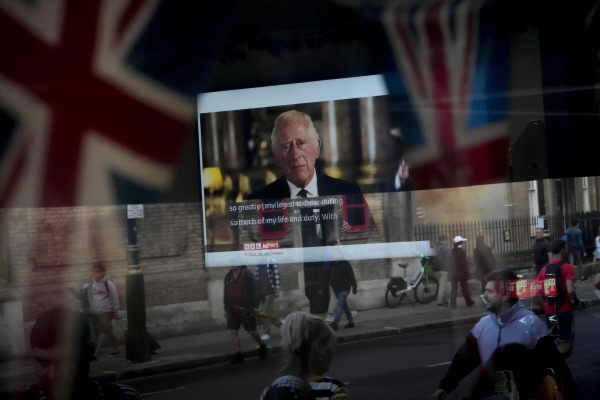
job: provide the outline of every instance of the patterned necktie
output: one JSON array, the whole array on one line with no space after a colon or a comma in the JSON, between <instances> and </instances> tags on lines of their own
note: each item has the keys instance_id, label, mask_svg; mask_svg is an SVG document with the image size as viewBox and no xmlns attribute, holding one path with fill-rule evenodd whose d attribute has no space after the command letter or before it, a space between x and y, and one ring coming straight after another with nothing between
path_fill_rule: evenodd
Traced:
<instances>
[{"instance_id":1,"label":"patterned necktie","mask_svg":"<svg viewBox=\"0 0 600 400\"><path fill-rule=\"evenodd\" d=\"M301 208L302 226L302 231L303 247L309 247L320 246L321 244L319 239L317 235L317 228L316 224L315 215L312 208ZM307 198L308 193L305 189L301 189L298 193L298 197Z\"/></svg>"}]
</instances>

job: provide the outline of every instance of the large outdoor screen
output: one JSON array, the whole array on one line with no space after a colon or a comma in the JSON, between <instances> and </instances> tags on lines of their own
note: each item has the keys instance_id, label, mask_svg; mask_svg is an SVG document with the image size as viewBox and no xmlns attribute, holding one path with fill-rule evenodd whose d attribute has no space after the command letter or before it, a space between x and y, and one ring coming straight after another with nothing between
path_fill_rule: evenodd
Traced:
<instances>
[{"instance_id":1,"label":"large outdoor screen","mask_svg":"<svg viewBox=\"0 0 600 400\"><path fill-rule=\"evenodd\" d=\"M200 156L200 171L204 209L204 236L207 267L224 266L240 261L246 264L258 264L273 256L281 263L324 261L330 257L329 244L340 242L347 260L406 257L430 252L429 241L410 241L410 235L402 232L411 226L410 194L411 179L395 178L398 170L406 167L410 155L400 126L395 122L385 81L381 75L207 93L198 96L198 121ZM316 163L319 186L317 196L302 198L274 191L266 198L248 199L267 185L281 183L287 187L284 171L274 158L271 148L271 134L276 116L290 110L300 111L310 116L320 137L320 153ZM306 223L315 223L318 241L308 244Z\"/></svg>"}]
</instances>

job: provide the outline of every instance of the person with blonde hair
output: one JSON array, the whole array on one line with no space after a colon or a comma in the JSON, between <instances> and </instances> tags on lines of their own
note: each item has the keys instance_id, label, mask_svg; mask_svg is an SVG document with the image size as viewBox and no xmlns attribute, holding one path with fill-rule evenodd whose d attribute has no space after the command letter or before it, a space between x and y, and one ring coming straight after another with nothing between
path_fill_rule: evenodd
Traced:
<instances>
[{"instance_id":1,"label":"person with blonde hair","mask_svg":"<svg viewBox=\"0 0 600 400\"><path fill-rule=\"evenodd\" d=\"M280 381L282 377L298 377L308 382L311 388L314 399L319 400L333 399L338 400L345 400L349 398L344 384L337 379L325 375L329 369L334 353L334 348L337 338L331 327L322 318L302 312L295 312L288 315L281 329L282 340L281 345L287 357L284 365L280 371L281 375L275 382ZM269 399L274 385L272 384L263 394L260 399Z\"/></svg>"}]
</instances>

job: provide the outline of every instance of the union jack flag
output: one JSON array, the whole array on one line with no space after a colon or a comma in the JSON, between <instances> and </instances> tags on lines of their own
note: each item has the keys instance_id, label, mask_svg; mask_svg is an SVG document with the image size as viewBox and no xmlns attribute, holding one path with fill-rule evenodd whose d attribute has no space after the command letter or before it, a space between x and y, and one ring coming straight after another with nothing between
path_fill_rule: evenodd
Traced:
<instances>
[{"instance_id":1,"label":"union jack flag","mask_svg":"<svg viewBox=\"0 0 600 400\"><path fill-rule=\"evenodd\" d=\"M397 0L384 11L384 23L397 62L400 78L388 80L390 92L395 98L396 113L406 143L411 172L419 189L462 186L486 183L507 179L507 138L508 38L501 26L495 25L485 6L490 2L479 0Z\"/></svg>"},{"instance_id":2,"label":"union jack flag","mask_svg":"<svg viewBox=\"0 0 600 400\"><path fill-rule=\"evenodd\" d=\"M65 0L47 1L5 0L0 3L0 131L0 207L42 207L153 202L169 186L174 168L187 136L193 131L195 110L194 96L200 89L199 78L203 71L199 64L208 57L198 51L194 54L187 53L179 46L187 38L175 37L178 27L170 23L171 30L163 29L170 4L156 0ZM188 57L188 76L164 67L164 62L175 64L184 57ZM187 78L189 86L184 89L182 84Z\"/></svg>"}]
</instances>

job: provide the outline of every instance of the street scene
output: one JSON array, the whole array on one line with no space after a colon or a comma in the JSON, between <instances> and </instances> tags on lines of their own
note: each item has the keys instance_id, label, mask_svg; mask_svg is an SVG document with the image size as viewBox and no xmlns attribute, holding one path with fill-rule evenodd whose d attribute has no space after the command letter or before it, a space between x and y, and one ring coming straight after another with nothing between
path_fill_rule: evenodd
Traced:
<instances>
[{"instance_id":1,"label":"street scene","mask_svg":"<svg viewBox=\"0 0 600 400\"><path fill-rule=\"evenodd\" d=\"M436 387L448 366L451 357L472 326L466 325L450 328L441 328L346 343L337 346L335 360L331 369L331 376L344 377L352 398L403 399L428 399L432 387ZM264 388L264 384L277 374L282 360L278 357L270 357L262 361L255 359L246 365L233 369L227 365L201 368L196 370L146 379L140 378L129 382L141 391L143 398L158 399L169 399L175 396L186 398L202 393L202 399L220 399L228 397L239 399L255 399ZM594 307L577 314L577 342L575 351L568 363L572 369L582 398L595 398L595 378L600 371L600 367L596 361L599 352L593 342L600 308ZM470 380L468 378L450 398L461 398L467 394ZM367 368L355 368L358 364Z\"/></svg>"},{"instance_id":2,"label":"street scene","mask_svg":"<svg viewBox=\"0 0 600 400\"><path fill-rule=\"evenodd\" d=\"M485 313L479 300L473 309L441 310L437 306L409 303L394 309L385 308L361 312L355 317L360 328L353 332L341 331L331 374L345 380L352 398L409 399L423 399L428 397L445 372L454 353L476 321ZM121 380L137 388L143 398L155 399L188 398L219 399L225 398L256 399L277 373L283 362L279 340L281 335L274 335L269 344L271 352L265 360L259 360L255 352L244 364L232 366L226 358L230 353L230 341L224 331L210 334L189 336L161 341L162 346L151 362L136 366L118 359L104 359L91 365L92 375L112 380ZM600 315L600 293L588 285L579 285L586 307L575 313L576 337L573 354L567 361L581 394L581 398L594 398L600 366L596 361L599 354L594 340ZM3 391L36 380L27 359L18 364L3 364ZM475 377L469 376L450 398L461 398L468 393L470 384ZM251 339L246 337L243 344L251 352L252 346Z\"/></svg>"},{"instance_id":3,"label":"street scene","mask_svg":"<svg viewBox=\"0 0 600 400\"><path fill-rule=\"evenodd\" d=\"M443 309L433 304L422 305L410 300L393 309L387 307L362 311L355 316L357 328L339 331L334 360L331 367L331 376L338 376L346 382L352 398L413 399L427 398L443 376L455 352L475 323L486 313L481 300L477 299L475 306L470 308ZM258 360L257 346L249 336L242 337L242 343L247 353L247 361L239 365L230 365L231 345L229 336L220 331L161 340L161 347L148 363L134 364L118 358L103 358L91 364L91 375L114 382L124 382L136 388L143 398L157 399L184 398L196 398L200 392L203 399L219 399L229 397L239 399L256 399L281 368L284 356L281 347L281 336L275 329L269 344L269 353L265 360ZM593 288L592 283L588 281L577 285L584 307L575 313L576 338L572 355L567 360L582 398L593 398L595 393L595 378L600 371L600 366L597 362L599 351L594 341L600 316L600 291ZM37 379L29 359L2 364L2 393L8 398L8 393ZM467 395L476 374L470 374L449 398L461 398ZM535 308L532 302L524 299L524 304Z\"/></svg>"}]
</instances>

